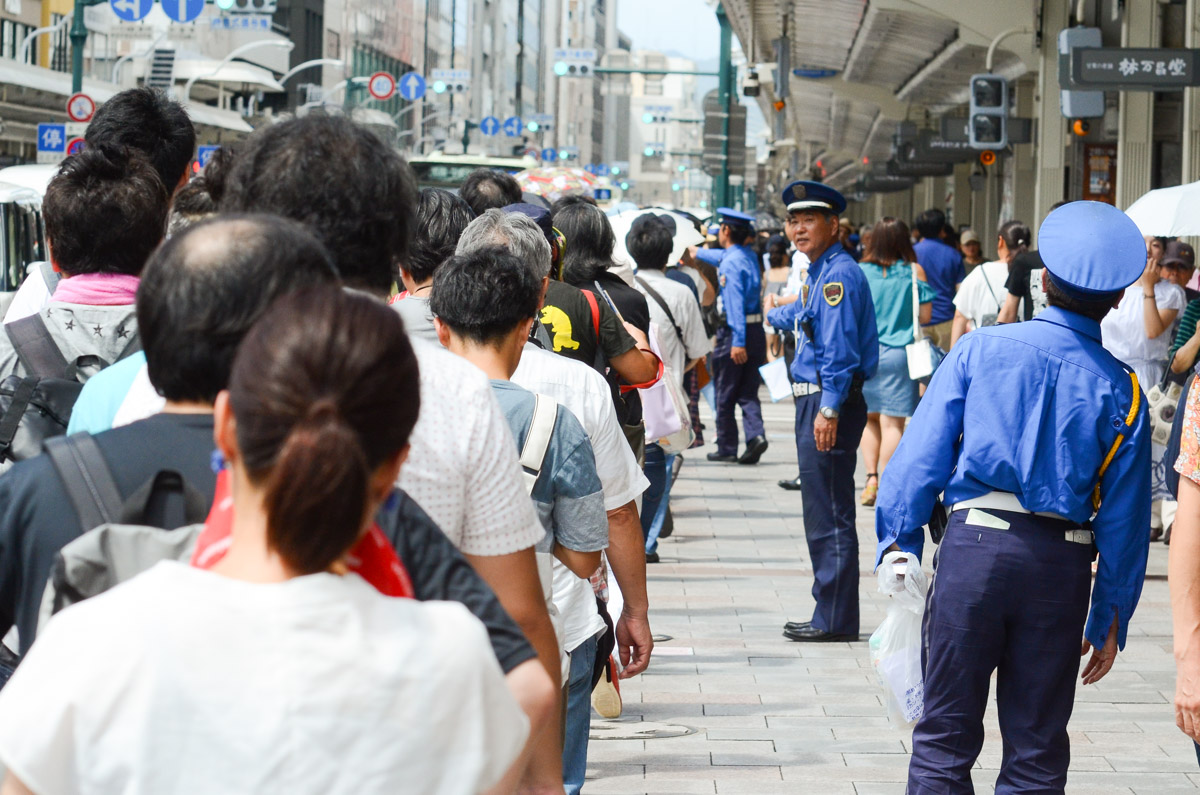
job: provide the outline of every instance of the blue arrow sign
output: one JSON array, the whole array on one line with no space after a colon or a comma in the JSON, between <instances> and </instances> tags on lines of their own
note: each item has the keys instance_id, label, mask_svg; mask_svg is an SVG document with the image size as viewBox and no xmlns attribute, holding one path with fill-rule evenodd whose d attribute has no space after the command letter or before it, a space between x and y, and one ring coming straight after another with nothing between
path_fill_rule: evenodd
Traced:
<instances>
[{"instance_id":1,"label":"blue arrow sign","mask_svg":"<svg viewBox=\"0 0 1200 795\"><path fill-rule=\"evenodd\" d=\"M541 159L545 162L554 161L558 159L558 153L556 149L552 148L544 148L541 153Z\"/></svg>"},{"instance_id":2,"label":"blue arrow sign","mask_svg":"<svg viewBox=\"0 0 1200 795\"><path fill-rule=\"evenodd\" d=\"M522 119L517 116L513 116L506 119L503 124L503 129L507 137L516 137L521 135L524 127Z\"/></svg>"},{"instance_id":3,"label":"blue arrow sign","mask_svg":"<svg viewBox=\"0 0 1200 795\"><path fill-rule=\"evenodd\" d=\"M479 126L484 135L490 136L494 136L501 130L501 123L495 116L489 116L482 119Z\"/></svg>"},{"instance_id":4,"label":"blue arrow sign","mask_svg":"<svg viewBox=\"0 0 1200 795\"><path fill-rule=\"evenodd\" d=\"M406 100L413 101L421 99L426 94L426 81L421 75L415 72L409 72L400 78L398 86L398 90L401 96Z\"/></svg>"},{"instance_id":5,"label":"blue arrow sign","mask_svg":"<svg viewBox=\"0 0 1200 795\"><path fill-rule=\"evenodd\" d=\"M197 150L197 163L202 168L207 166L211 158L220 147L216 145L200 145Z\"/></svg>"},{"instance_id":6,"label":"blue arrow sign","mask_svg":"<svg viewBox=\"0 0 1200 795\"><path fill-rule=\"evenodd\" d=\"M203 10L205 4L204 0L161 0L162 7L167 16L173 20L182 23L190 22L199 17Z\"/></svg>"},{"instance_id":7,"label":"blue arrow sign","mask_svg":"<svg viewBox=\"0 0 1200 795\"><path fill-rule=\"evenodd\" d=\"M138 21L145 17L149 12L153 4L153 0L110 0L110 5L116 15L121 19L125 21Z\"/></svg>"},{"instance_id":8,"label":"blue arrow sign","mask_svg":"<svg viewBox=\"0 0 1200 795\"><path fill-rule=\"evenodd\" d=\"M67 139L64 124L38 123L37 151L42 152L65 153Z\"/></svg>"},{"instance_id":9,"label":"blue arrow sign","mask_svg":"<svg viewBox=\"0 0 1200 795\"><path fill-rule=\"evenodd\" d=\"M608 165L604 164L597 164L595 172L596 176L602 177L606 177L610 175L610 169Z\"/></svg>"}]
</instances>

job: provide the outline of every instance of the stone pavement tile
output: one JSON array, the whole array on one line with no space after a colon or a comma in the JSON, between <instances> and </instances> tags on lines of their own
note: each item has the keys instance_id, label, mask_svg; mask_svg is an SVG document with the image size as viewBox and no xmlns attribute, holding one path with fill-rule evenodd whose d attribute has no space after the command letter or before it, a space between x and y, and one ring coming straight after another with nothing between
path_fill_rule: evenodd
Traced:
<instances>
[{"instance_id":1,"label":"stone pavement tile","mask_svg":"<svg viewBox=\"0 0 1200 795\"><path fill-rule=\"evenodd\" d=\"M761 707L759 696L752 693L696 692L641 692L642 703L677 704L686 704L690 703L720 705L755 705ZM728 714L761 714L752 711L748 712Z\"/></svg>"},{"instance_id":2,"label":"stone pavement tile","mask_svg":"<svg viewBox=\"0 0 1200 795\"><path fill-rule=\"evenodd\" d=\"M824 727L831 728L837 737L842 730L852 728L890 728L890 723L887 717L882 715L874 718L856 717L831 717L827 716L817 717L775 716L768 715L766 719L768 727L783 729L791 728ZM909 733L896 731L897 737L907 737Z\"/></svg>"},{"instance_id":3,"label":"stone pavement tile","mask_svg":"<svg viewBox=\"0 0 1200 795\"><path fill-rule=\"evenodd\" d=\"M1137 773L1119 772L1113 773L1071 772L1068 779L1070 787L1079 791L1096 792L1104 788L1108 791L1119 788L1138 789L1144 792L1161 792L1170 788L1195 788L1194 784L1184 773L1157 773L1151 772Z\"/></svg>"},{"instance_id":4,"label":"stone pavement tile","mask_svg":"<svg viewBox=\"0 0 1200 795\"><path fill-rule=\"evenodd\" d=\"M902 742L897 738L869 740L846 740L838 738L832 738L821 740L808 740L799 742L786 739L778 739L775 744L778 751L793 749L803 751L823 751L860 754L908 755L906 749Z\"/></svg>"},{"instance_id":5,"label":"stone pavement tile","mask_svg":"<svg viewBox=\"0 0 1200 795\"><path fill-rule=\"evenodd\" d=\"M739 703L713 703L709 701L704 704L704 715L762 715L768 717L768 725L772 716L822 716L826 713L820 705L783 704L778 702L749 704Z\"/></svg>"},{"instance_id":6,"label":"stone pavement tile","mask_svg":"<svg viewBox=\"0 0 1200 795\"><path fill-rule=\"evenodd\" d=\"M676 768L647 768L646 773L646 780L664 780L669 778L701 780L719 778L728 782L743 781L764 784L771 782L783 782L779 768L765 765L750 765L748 766L725 766L717 770L705 768L692 770Z\"/></svg>"},{"instance_id":7,"label":"stone pavement tile","mask_svg":"<svg viewBox=\"0 0 1200 795\"><path fill-rule=\"evenodd\" d=\"M880 767L849 767L844 762L839 764L819 764L781 765L781 772L785 781L795 782L798 787L812 787L814 791L830 782L852 782L856 785L860 782L906 782L908 769Z\"/></svg>"},{"instance_id":8,"label":"stone pavement tile","mask_svg":"<svg viewBox=\"0 0 1200 795\"><path fill-rule=\"evenodd\" d=\"M843 757L848 767L855 768L869 767L874 768L879 767L907 771L909 762L909 754L896 752L898 753L843 753Z\"/></svg>"},{"instance_id":9,"label":"stone pavement tile","mask_svg":"<svg viewBox=\"0 0 1200 795\"><path fill-rule=\"evenodd\" d=\"M906 783L861 782L854 784L856 795L904 795L906 790Z\"/></svg>"},{"instance_id":10,"label":"stone pavement tile","mask_svg":"<svg viewBox=\"0 0 1200 795\"><path fill-rule=\"evenodd\" d=\"M715 730L747 730L767 727L766 717L762 715L748 715L744 716L704 716L703 725L710 735Z\"/></svg>"},{"instance_id":11,"label":"stone pavement tile","mask_svg":"<svg viewBox=\"0 0 1200 795\"><path fill-rule=\"evenodd\" d=\"M1176 772L1184 774L1196 772L1197 768L1197 761L1194 755L1191 759L1176 759L1163 757L1151 758L1137 754L1106 754L1105 758L1114 770L1123 773L1161 773Z\"/></svg>"},{"instance_id":12,"label":"stone pavement tile","mask_svg":"<svg viewBox=\"0 0 1200 795\"><path fill-rule=\"evenodd\" d=\"M763 740L796 744L806 742L826 742L835 740L833 730L825 728L775 729L763 727L752 729L729 729L709 728L706 733L710 740Z\"/></svg>"},{"instance_id":13,"label":"stone pavement tile","mask_svg":"<svg viewBox=\"0 0 1200 795\"><path fill-rule=\"evenodd\" d=\"M717 792L713 780L680 780L648 781L642 776L617 776L588 783L584 791L590 795L713 795Z\"/></svg>"},{"instance_id":14,"label":"stone pavement tile","mask_svg":"<svg viewBox=\"0 0 1200 795\"><path fill-rule=\"evenodd\" d=\"M798 789L795 782L749 781L727 781L720 777L721 773L717 771L715 783L718 795L796 795L797 792L818 791L817 786L810 789ZM820 795L855 795L855 789L852 783L831 784L827 782L821 782L819 789Z\"/></svg>"}]
</instances>

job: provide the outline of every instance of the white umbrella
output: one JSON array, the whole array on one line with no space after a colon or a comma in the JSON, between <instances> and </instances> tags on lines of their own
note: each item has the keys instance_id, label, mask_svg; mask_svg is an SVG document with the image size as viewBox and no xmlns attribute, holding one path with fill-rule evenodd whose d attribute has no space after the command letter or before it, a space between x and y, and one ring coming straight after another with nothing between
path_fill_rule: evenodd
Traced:
<instances>
[{"instance_id":1,"label":"white umbrella","mask_svg":"<svg viewBox=\"0 0 1200 795\"><path fill-rule=\"evenodd\" d=\"M1200 181L1189 184L1150 191L1133 203L1126 212L1143 234L1167 237L1200 235Z\"/></svg>"},{"instance_id":2,"label":"white umbrella","mask_svg":"<svg viewBox=\"0 0 1200 795\"><path fill-rule=\"evenodd\" d=\"M625 239L636 219L645 214L670 217L675 223L675 232L669 264L674 264L681 259L685 250L690 246L704 244L705 237L697 231L690 220L679 214L663 210L646 209L623 211L609 214L609 219L616 237L616 246L614 252L614 261L632 268L634 264L625 244Z\"/></svg>"}]
</instances>

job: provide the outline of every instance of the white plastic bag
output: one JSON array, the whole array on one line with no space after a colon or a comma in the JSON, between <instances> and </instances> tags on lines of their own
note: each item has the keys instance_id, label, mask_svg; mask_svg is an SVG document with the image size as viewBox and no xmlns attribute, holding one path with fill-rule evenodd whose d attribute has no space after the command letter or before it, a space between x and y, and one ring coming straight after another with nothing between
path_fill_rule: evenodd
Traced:
<instances>
[{"instance_id":1,"label":"white plastic bag","mask_svg":"<svg viewBox=\"0 0 1200 795\"><path fill-rule=\"evenodd\" d=\"M923 714L924 687L921 663L922 637L922 621L928 583L919 561L912 553L890 552L884 558L878 569L879 591L891 596L887 616L869 639L870 658L886 693L889 717L897 728L911 727Z\"/></svg>"},{"instance_id":2,"label":"white plastic bag","mask_svg":"<svg viewBox=\"0 0 1200 795\"><path fill-rule=\"evenodd\" d=\"M638 390L641 398L647 443L658 443L667 455L681 453L690 448L695 439L688 406L688 399L671 368L665 364L666 358L658 342L658 326L652 323L648 337L652 351L664 362L663 375L657 383L650 387Z\"/></svg>"}]
</instances>

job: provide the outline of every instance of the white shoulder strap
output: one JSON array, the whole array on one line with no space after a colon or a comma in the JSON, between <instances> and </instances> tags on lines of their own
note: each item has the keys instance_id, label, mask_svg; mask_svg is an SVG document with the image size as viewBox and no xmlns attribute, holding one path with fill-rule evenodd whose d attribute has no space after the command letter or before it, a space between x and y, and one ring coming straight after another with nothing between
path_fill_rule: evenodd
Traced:
<instances>
[{"instance_id":1,"label":"white shoulder strap","mask_svg":"<svg viewBox=\"0 0 1200 795\"><path fill-rule=\"evenodd\" d=\"M558 407L558 403L549 397L535 394L535 406L519 461L523 469L527 491L531 493L538 479L556 422Z\"/></svg>"}]
</instances>

